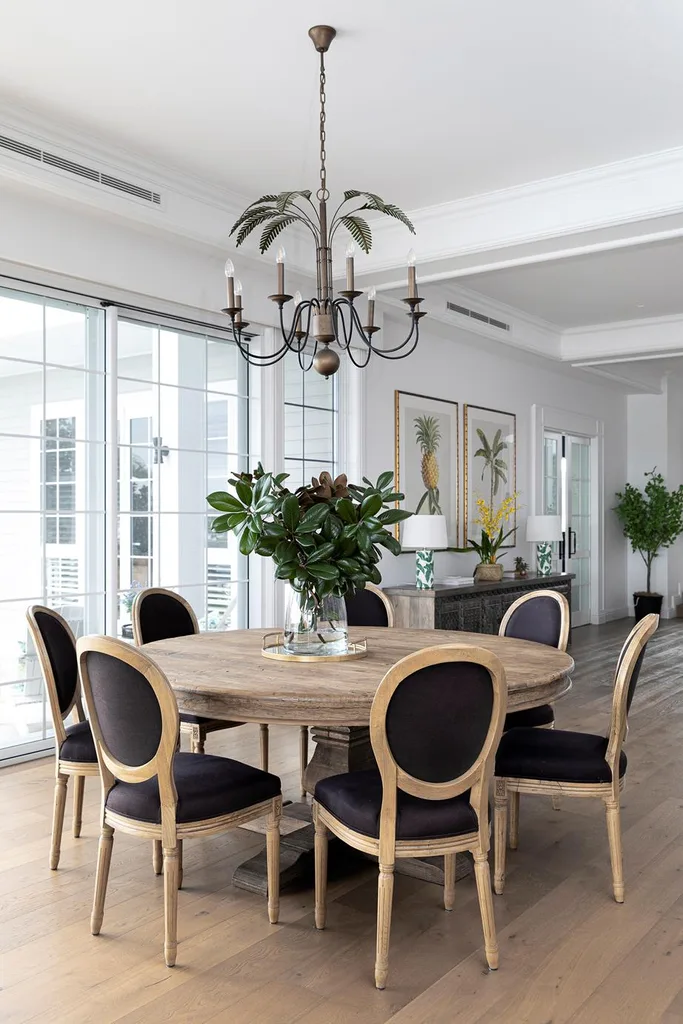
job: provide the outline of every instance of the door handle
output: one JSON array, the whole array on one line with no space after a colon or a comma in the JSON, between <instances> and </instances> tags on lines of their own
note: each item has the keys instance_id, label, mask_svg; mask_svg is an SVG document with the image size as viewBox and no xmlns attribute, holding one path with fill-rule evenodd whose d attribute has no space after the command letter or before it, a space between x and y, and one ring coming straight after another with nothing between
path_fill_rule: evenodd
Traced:
<instances>
[{"instance_id":1,"label":"door handle","mask_svg":"<svg viewBox=\"0 0 683 1024\"><path fill-rule=\"evenodd\" d=\"M575 529L574 531L570 526L569 531L570 543L570 547L569 558L576 554L577 548L577 535ZM573 548L572 545L572 538L573 540Z\"/></svg>"}]
</instances>

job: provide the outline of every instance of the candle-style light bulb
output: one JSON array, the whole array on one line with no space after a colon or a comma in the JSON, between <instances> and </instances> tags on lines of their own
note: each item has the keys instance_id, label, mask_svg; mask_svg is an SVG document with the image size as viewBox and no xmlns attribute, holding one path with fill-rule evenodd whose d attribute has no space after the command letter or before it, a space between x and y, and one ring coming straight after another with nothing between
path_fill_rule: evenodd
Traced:
<instances>
[{"instance_id":1,"label":"candle-style light bulb","mask_svg":"<svg viewBox=\"0 0 683 1024\"><path fill-rule=\"evenodd\" d=\"M225 274L227 281L227 308L230 309L234 308L235 304L234 289L234 276L235 270L234 265L231 259L228 259L225 264Z\"/></svg>"},{"instance_id":2,"label":"candle-style light bulb","mask_svg":"<svg viewBox=\"0 0 683 1024\"><path fill-rule=\"evenodd\" d=\"M374 313L375 305L376 289L373 285L368 291L367 321L367 327L370 328L374 327Z\"/></svg>"},{"instance_id":3,"label":"candle-style light bulb","mask_svg":"<svg viewBox=\"0 0 683 1024\"><path fill-rule=\"evenodd\" d=\"M302 293L298 290L296 290L294 297L295 306L298 306L303 300Z\"/></svg>"},{"instance_id":4,"label":"candle-style light bulb","mask_svg":"<svg viewBox=\"0 0 683 1024\"><path fill-rule=\"evenodd\" d=\"M234 287L235 291L235 295L241 298L243 291L243 287L240 279L236 279Z\"/></svg>"},{"instance_id":5,"label":"candle-style light bulb","mask_svg":"<svg viewBox=\"0 0 683 1024\"><path fill-rule=\"evenodd\" d=\"M408 298L413 299L417 298L416 271L416 255L413 249L411 248L407 256L408 272Z\"/></svg>"},{"instance_id":6,"label":"candle-style light bulb","mask_svg":"<svg viewBox=\"0 0 683 1024\"><path fill-rule=\"evenodd\" d=\"M281 246L278 250L276 259L277 269L277 295L284 295L285 291L284 272L284 265L286 254L285 248Z\"/></svg>"},{"instance_id":7,"label":"candle-style light bulb","mask_svg":"<svg viewBox=\"0 0 683 1024\"><path fill-rule=\"evenodd\" d=\"M355 246L352 240L347 246L346 251L346 292L353 292L355 289L355 279L354 262Z\"/></svg>"},{"instance_id":8,"label":"candle-style light bulb","mask_svg":"<svg viewBox=\"0 0 683 1024\"><path fill-rule=\"evenodd\" d=\"M238 279L234 282L235 303L234 303L236 310L235 323L238 328L241 328L242 320L242 282Z\"/></svg>"}]
</instances>

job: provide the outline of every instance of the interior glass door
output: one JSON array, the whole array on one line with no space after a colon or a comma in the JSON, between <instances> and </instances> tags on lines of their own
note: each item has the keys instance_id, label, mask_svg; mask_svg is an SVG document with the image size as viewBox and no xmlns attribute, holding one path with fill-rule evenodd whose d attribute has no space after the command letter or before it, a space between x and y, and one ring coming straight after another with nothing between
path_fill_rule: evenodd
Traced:
<instances>
[{"instance_id":1,"label":"interior glass door","mask_svg":"<svg viewBox=\"0 0 683 1024\"><path fill-rule=\"evenodd\" d=\"M543 469L543 513L549 515L561 515L563 540L554 546L559 570L572 573L576 576L572 583L572 626L578 626L590 623L591 593L591 499L590 438L566 435L548 431L544 436Z\"/></svg>"}]
</instances>

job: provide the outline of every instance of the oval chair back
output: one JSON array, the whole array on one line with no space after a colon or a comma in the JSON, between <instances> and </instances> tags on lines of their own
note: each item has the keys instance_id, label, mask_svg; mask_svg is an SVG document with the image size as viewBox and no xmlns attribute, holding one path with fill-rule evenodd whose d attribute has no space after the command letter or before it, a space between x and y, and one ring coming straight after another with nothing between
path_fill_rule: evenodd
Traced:
<instances>
[{"instance_id":1,"label":"oval chair back","mask_svg":"<svg viewBox=\"0 0 683 1024\"><path fill-rule=\"evenodd\" d=\"M387 595L378 587L370 583L366 583L365 588L345 597L348 625L360 627L393 627L394 621L393 607Z\"/></svg>"},{"instance_id":2,"label":"oval chair back","mask_svg":"<svg viewBox=\"0 0 683 1024\"><path fill-rule=\"evenodd\" d=\"M180 595L164 588L149 588L137 593L132 610L134 639L137 646L155 641L196 634L200 631L197 618L190 604Z\"/></svg>"},{"instance_id":3,"label":"oval chair back","mask_svg":"<svg viewBox=\"0 0 683 1024\"><path fill-rule=\"evenodd\" d=\"M141 652L123 641L101 636L82 637L77 644L79 666L101 772L105 799L115 782L140 783L154 777L158 780L165 845L175 846L175 812L177 796L172 769L172 765L179 738L179 717L175 696L165 676L157 666Z\"/></svg>"},{"instance_id":4,"label":"oval chair back","mask_svg":"<svg viewBox=\"0 0 683 1024\"><path fill-rule=\"evenodd\" d=\"M35 647L48 695L55 738L58 750L66 737L64 722L72 712L76 723L84 720L79 680L75 638L69 625L61 615L52 609L39 605L31 605L27 611L27 619L32 640Z\"/></svg>"},{"instance_id":5,"label":"oval chair back","mask_svg":"<svg viewBox=\"0 0 683 1024\"><path fill-rule=\"evenodd\" d=\"M501 622L498 635L541 643L566 652L569 634L570 616L569 603L563 594L552 590L541 590L524 595L516 600L508 609Z\"/></svg>"},{"instance_id":6,"label":"oval chair back","mask_svg":"<svg viewBox=\"0 0 683 1024\"><path fill-rule=\"evenodd\" d=\"M623 646L618 659L615 673L609 737L606 759L610 766L614 779L619 778L617 768L622 747L628 731L628 716L644 658L647 644L658 628L659 622L659 615L651 613L646 616L633 627Z\"/></svg>"},{"instance_id":7,"label":"oval chair back","mask_svg":"<svg viewBox=\"0 0 683 1024\"><path fill-rule=\"evenodd\" d=\"M383 793L379 835L380 859L393 856L398 788L421 799L436 800L449 799L470 790L470 803L477 815L484 850L488 848L488 786L506 712L507 688L504 666L494 654L470 645L439 645L409 655L391 668L380 683L373 702L370 719L371 742L382 780Z\"/></svg>"}]
</instances>

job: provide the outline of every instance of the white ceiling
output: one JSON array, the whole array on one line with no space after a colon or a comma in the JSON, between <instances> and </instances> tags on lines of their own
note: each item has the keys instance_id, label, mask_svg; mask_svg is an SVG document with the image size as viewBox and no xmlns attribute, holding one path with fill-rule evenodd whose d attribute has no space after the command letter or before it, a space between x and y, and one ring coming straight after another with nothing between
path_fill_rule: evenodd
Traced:
<instances>
[{"instance_id":1,"label":"white ceiling","mask_svg":"<svg viewBox=\"0 0 683 1024\"><path fill-rule=\"evenodd\" d=\"M458 282L469 289L543 319L560 328L567 328L679 314L683 314L683 237L673 240L633 246L511 268L459 278Z\"/></svg>"},{"instance_id":2,"label":"white ceiling","mask_svg":"<svg viewBox=\"0 0 683 1024\"><path fill-rule=\"evenodd\" d=\"M225 0L119 0L114 7L83 0L13 2L0 37L0 102L25 108L108 143L252 197L268 190L316 186L317 59L306 33L309 25L330 20L340 31L328 58L328 149L331 189L367 187L410 210L683 144L683 121L678 100L683 93L683 4L665 0L576 0L563 4L539 0L431 0L422 4L409 0L296 0L250 0L240 4Z\"/></svg>"}]
</instances>

